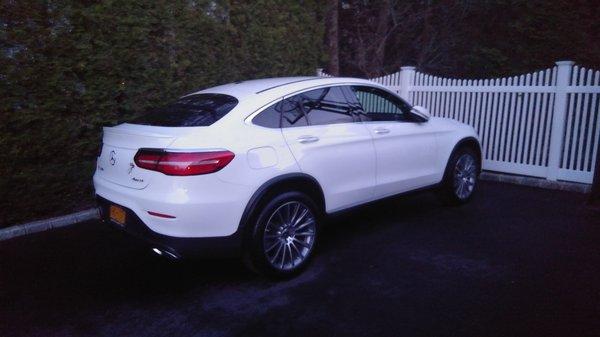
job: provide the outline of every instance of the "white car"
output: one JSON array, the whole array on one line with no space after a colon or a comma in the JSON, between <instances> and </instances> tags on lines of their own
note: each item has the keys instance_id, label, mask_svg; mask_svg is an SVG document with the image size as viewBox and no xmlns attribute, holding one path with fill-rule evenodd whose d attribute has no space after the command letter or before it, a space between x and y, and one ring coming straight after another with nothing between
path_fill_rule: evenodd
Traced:
<instances>
[{"instance_id":1,"label":"white car","mask_svg":"<svg viewBox=\"0 0 600 337\"><path fill-rule=\"evenodd\" d=\"M290 77L244 81L210 88L181 97L176 103L154 110L132 122L104 128L103 145L93 180L103 219L149 242L157 254L173 258L185 256L240 254L251 268L271 276L290 276L306 266L319 240L319 232L324 216L365 203L419 189L436 187L446 200L456 204L468 202L476 187L481 165L481 151L477 135L471 127L453 120L431 117L425 108L413 107L385 87L366 80L351 78Z\"/></svg>"}]
</instances>

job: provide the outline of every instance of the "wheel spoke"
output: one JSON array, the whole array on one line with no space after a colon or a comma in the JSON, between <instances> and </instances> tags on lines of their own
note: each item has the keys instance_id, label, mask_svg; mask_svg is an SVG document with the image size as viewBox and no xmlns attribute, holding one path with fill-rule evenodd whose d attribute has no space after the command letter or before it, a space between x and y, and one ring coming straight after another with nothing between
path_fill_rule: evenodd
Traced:
<instances>
[{"instance_id":1,"label":"wheel spoke","mask_svg":"<svg viewBox=\"0 0 600 337\"><path fill-rule=\"evenodd\" d=\"M275 263L277 260L278 255L279 257L279 252L283 249L281 249L283 245L284 244L280 244L279 243L278 248L274 256L272 257L271 262L271 263Z\"/></svg>"},{"instance_id":2,"label":"wheel spoke","mask_svg":"<svg viewBox=\"0 0 600 337\"><path fill-rule=\"evenodd\" d=\"M300 204L295 204L294 210L290 218L289 223L292 224L294 223L300 209Z\"/></svg>"},{"instance_id":3,"label":"wheel spoke","mask_svg":"<svg viewBox=\"0 0 600 337\"><path fill-rule=\"evenodd\" d=\"M298 248L294 242L292 242L290 246L295 250L297 255L302 259L303 257L303 255Z\"/></svg>"},{"instance_id":4,"label":"wheel spoke","mask_svg":"<svg viewBox=\"0 0 600 337\"><path fill-rule=\"evenodd\" d=\"M290 245L286 245L286 249L288 250L289 256L290 265L293 267L294 265L294 260L292 252Z\"/></svg>"},{"instance_id":5,"label":"wheel spoke","mask_svg":"<svg viewBox=\"0 0 600 337\"><path fill-rule=\"evenodd\" d=\"M282 246L283 247L282 254L281 263L280 268L283 269L284 267L285 262L286 248L284 243Z\"/></svg>"},{"instance_id":6,"label":"wheel spoke","mask_svg":"<svg viewBox=\"0 0 600 337\"><path fill-rule=\"evenodd\" d=\"M297 232L296 231L295 236L314 236L315 234L314 232L310 231L307 231L303 232Z\"/></svg>"},{"instance_id":7,"label":"wheel spoke","mask_svg":"<svg viewBox=\"0 0 600 337\"><path fill-rule=\"evenodd\" d=\"M290 223L291 218L292 214L291 210L292 204L289 204L289 202L285 208L286 212L285 211L286 219L286 223Z\"/></svg>"},{"instance_id":8,"label":"wheel spoke","mask_svg":"<svg viewBox=\"0 0 600 337\"><path fill-rule=\"evenodd\" d=\"M281 209L278 209L277 213L281 222L281 224L285 224L286 222L286 221L281 211Z\"/></svg>"},{"instance_id":9,"label":"wheel spoke","mask_svg":"<svg viewBox=\"0 0 600 337\"><path fill-rule=\"evenodd\" d=\"M305 217L308 213L309 212L308 209L304 209L298 218L293 222L292 221L292 226L297 227L298 223L300 223Z\"/></svg>"},{"instance_id":10,"label":"wheel spoke","mask_svg":"<svg viewBox=\"0 0 600 337\"><path fill-rule=\"evenodd\" d=\"M273 245L272 245L264 251L268 253L269 252L274 248L280 245L282 243L278 240L274 242Z\"/></svg>"},{"instance_id":11,"label":"wheel spoke","mask_svg":"<svg viewBox=\"0 0 600 337\"><path fill-rule=\"evenodd\" d=\"M295 243L296 242L303 247L309 249L311 246L308 244L302 241L295 238L294 239Z\"/></svg>"},{"instance_id":12,"label":"wheel spoke","mask_svg":"<svg viewBox=\"0 0 600 337\"><path fill-rule=\"evenodd\" d=\"M313 219L309 219L309 220L301 225L297 226L296 225L296 230L302 229L303 228L314 223L314 220Z\"/></svg>"}]
</instances>

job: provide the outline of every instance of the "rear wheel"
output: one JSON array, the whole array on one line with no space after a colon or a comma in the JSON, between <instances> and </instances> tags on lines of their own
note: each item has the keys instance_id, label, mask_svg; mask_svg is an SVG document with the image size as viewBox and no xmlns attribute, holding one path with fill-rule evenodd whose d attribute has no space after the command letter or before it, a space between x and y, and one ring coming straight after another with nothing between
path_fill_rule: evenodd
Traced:
<instances>
[{"instance_id":1,"label":"rear wheel","mask_svg":"<svg viewBox=\"0 0 600 337\"><path fill-rule=\"evenodd\" d=\"M318 236L318 213L317 208L312 200L304 194L299 192L285 192L273 198L260 209L251 229L246 238L247 242L244 260L251 269L268 276L277 277L290 277L300 272L308 263L312 256Z\"/></svg>"},{"instance_id":2,"label":"rear wheel","mask_svg":"<svg viewBox=\"0 0 600 337\"><path fill-rule=\"evenodd\" d=\"M464 146L453 153L449 161L447 166L441 191L443 197L448 203L456 205L468 202L472 197L476 190L478 183L478 176L480 168L478 157L472 149Z\"/></svg>"}]
</instances>

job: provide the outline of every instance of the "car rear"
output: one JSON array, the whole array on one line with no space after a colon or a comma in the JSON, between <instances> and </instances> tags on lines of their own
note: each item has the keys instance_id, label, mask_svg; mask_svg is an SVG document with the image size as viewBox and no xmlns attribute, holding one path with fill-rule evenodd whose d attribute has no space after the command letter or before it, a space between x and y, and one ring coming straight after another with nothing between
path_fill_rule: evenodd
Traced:
<instances>
[{"instance_id":1,"label":"car rear","mask_svg":"<svg viewBox=\"0 0 600 337\"><path fill-rule=\"evenodd\" d=\"M154 110L133 122L104 128L102 149L98 158L96 171L93 180L103 219L117 227L145 239L156 246L157 250L173 256L178 256L189 249L181 244L187 239L226 238L235 236L245 204L253 191L252 187L228 182L218 176L239 167L234 150L227 147L227 136L215 124L237 105L237 100L230 96L213 94L189 96L166 108Z\"/></svg>"}]
</instances>

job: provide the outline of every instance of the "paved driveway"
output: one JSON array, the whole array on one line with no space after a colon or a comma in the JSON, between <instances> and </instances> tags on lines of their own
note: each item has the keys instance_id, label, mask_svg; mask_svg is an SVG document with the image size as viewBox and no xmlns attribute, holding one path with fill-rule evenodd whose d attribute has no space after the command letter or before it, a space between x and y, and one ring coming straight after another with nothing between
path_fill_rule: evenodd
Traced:
<instances>
[{"instance_id":1,"label":"paved driveway","mask_svg":"<svg viewBox=\"0 0 600 337\"><path fill-rule=\"evenodd\" d=\"M143 246L96 222L0 243L0 336L258 336L600 336L600 217L583 208L584 195L485 182L473 203L459 208L444 207L430 192L378 203L335 218L325 230L318 257L308 271L294 280L277 283L267 281L244 270L237 260L172 263L155 258Z\"/></svg>"}]
</instances>

